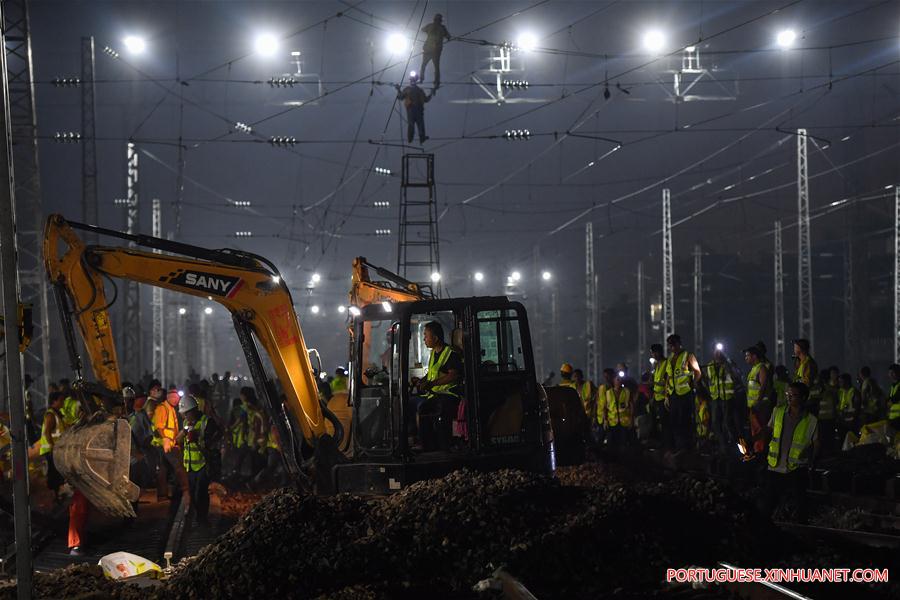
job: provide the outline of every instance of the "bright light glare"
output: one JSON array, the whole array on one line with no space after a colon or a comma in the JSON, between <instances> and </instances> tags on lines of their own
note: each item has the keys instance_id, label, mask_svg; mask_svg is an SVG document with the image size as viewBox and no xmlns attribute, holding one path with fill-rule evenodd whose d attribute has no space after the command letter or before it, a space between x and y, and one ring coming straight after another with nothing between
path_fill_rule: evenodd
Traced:
<instances>
[{"instance_id":1,"label":"bright light glare","mask_svg":"<svg viewBox=\"0 0 900 600\"><path fill-rule=\"evenodd\" d=\"M620 378L624 378L625 376L625 372L621 370L619 371L618 372L618 377Z\"/></svg>"},{"instance_id":2,"label":"bright light glare","mask_svg":"<svg viewBox=\"0 0 900 600\"><path fill-rule=\"evenodd\" d=\"M184 395L184 391L182 390L178 390L177 392L179 397L183 397Z\"/></svg>"},{"instance_id":3,"label":"bright light glare","mask_svg":"<svg viewBox=\"0 0 900 600\"><path fill-rule=\"evenodd\" d=\"M716 343L715 348L717 351L721 351L724 349L724 345L721 343Z\"/></svg>"},{"instance_id":4,"label":"bright light glare","mask_svg":"<svg viewBox=\"0 0 900 600\"><path fill-rule=\"evenodd\" d=\"M313 283L318 283L321 281L321 277L320 274L314 272L311 278L311 279Z\"/></svg>"},{"instance_id":5,"label":"bright light glare","mask_svg":"<svg viewBox=\"0 0 900 600\"><path fill-rule=\"evenodd\" d=\"M350 306L348 309L351 314L351 315L356 316L360 316L361 312L359 308L355 306Z\"/></svg>"},{"instance_id":6,"label":"bright light glare","mask_svg":"<svg viewBox=\"0 0 900 600\"><path fill-rule=\"evenodd\" d=\"M346 312L346 307L342 305L338 307L338 312L342 314L345 312Z\"/></svg>"},{"instance_id":7,"label":"bright light glare","mask_svg":"<svg viewBox=\"0 0 900 600\"><path fill-rule=\"evenodd\" d=\"M534 33L530 32L524 32L520 34L517 40L517 47L525 51L531 51L535 49L537 45L538 41L537 37Z\"/></svg>"},{"instance_id":8,"label":"bright light glare","mask_svg":"<svg viewBox=\"0 0 900 600\"><path fill-rule=\"evenodd\" d=\"M665 37L661 31L655 29L646 32L643 37L643 45L646 50L652 53L657 53L662 50L665 44Z\"/></svg>"},{"instance_id":9,"label":"bright light glare","mask_svg":"<svg viewBox=\"0 0 900 600\"><path fill-rule=\"evenodd\" d=\"M649 360L650 364L653 365L657 362L655 358L651 357Z\"/></svg>"},{"instance_id":10,"label":"bright light glare","mask_svg":"<svg viewBox=\"0 0 900 600\"><path fill-rule=\"evenodd\" d=\"M543 271L541 276L544 281L548 281L552 278L552 274L548 271Z\"/></svg>"},{"instance_id":11,"label":"bright light glare","mask_svg":"<svg viewBox=\"0 0 900 600\"><path fill-rule=\"evenodd\" d=\"M123 43L128 52L135 54L142 54L146 49L146 42L143 38L136 36L130 35L123 38Z\"/></svg>"},{"instance_id":12,"label":"bright light glare","mask_svg":"<svg viewBox=\"0 0 900 600\"><path fill-rule=\"evenodd\" d=\"M439 282L441 278L441 274L438 272L433 272L430 277L431 281L435 283Z\"/></svg>"},{"instance_id":13,"label":"bright light glare","mask_svg":"<svg viewBox=\"0 0 900 600\"><path fill-rule=\"evenodd\" d=\"M796 40L797 36L796 32L792 29L787 29L780 31L777 35L776 40L778 45L783 48L788 48L794 45L794 43Z\"/></svg>"},{"instance_id":14,"label":"bright light glare","mask_svg":"<svg viewBox=\"0 0 900 600\"><path fill-rule=\"evenodd\" d=\"M205 307L204 309L204 313L207 315L209 315L213 313L213 311L212 307Z\"/></svg>"},{"instance_id":15,"label":"bright light glare","mask_svg":"<svg viewBox=\"0 0 900 600\"><path fill-rule=\"evenodd\" d=\"M481 272L474 272L474 280L480 282L484 280L484 274Z\"/></svg>"},{"instance_id":16,"label":"bright light glare","mask_svg":"<svg viewBox=\"0 0 900 600\"><path fill-rule=\"evenodd\" d=\"M417 76L417 72L413 70L409 72L409 78L416 78Z\"/></svg>"},{"instance_id":17,"label":"bright light glare","mask_svg":"<svg viewBox=\"0 0 900 600\"><path fill-rule=\"evenodd\" d=\"M320 311L320 307L317 305L312 305L310 309L313 314L318 314Z\"/></svg>"},{"instance_id":18,"label":"bright light glare","mask_svg":"<svg viewBox=\"0 0 900 600\"><path fill-rule=\"evenodd\" d=\"M187 313L187 309L184 307L180 307L178 310L178 314L180 315L184 315Z\"/></svg>"},{"instance_id":19,"label":"bright light glare","mask_svg":"<svg viewBox=\"0 0 900 600\"><path fill-rule=\"evenodd\" d=\"M277 52L279 44L278 39L271 33L259 34L255 41L255 51L262 56L272 56Z\"/></svg>"},{"instance_id":20,"label":"bright light glare","mask_svg":"<svg viewBox=\"0 0 900 600\"><path fill-rule=\"evenodd\" d=\"M521 280L521 273L518 271L513 271L511 274L510 279L511 277L512 281L516 281L516 282Z\"/></svg>"},{"instance_id":21,"label":"bright light glare","mask_svg":"<svg viewBox=\"0 0 900 600\"><path fill-rule=\"evenodd\" d=\"M280 276L278 275L274 275L272 276L272 280L275 284L279 284L281 280Z\"/></svg>"},{"instance_id":22,"label":"bright light glare","mask_svg":"<svg viewBox=\"0 0 900 600\"><path fill-rule=\"evenodd\" d=\"M385 312L392 312L392 307L390 303L386 301L382 301L382 307Z\"/></svg>"},{"instance_id":23,"label":"bright light glare","mask_svg":"<svg viewBox=\"0 0 900 600\"><path fill-rule=\"evenodd\" d=\"M399 33L395 33L388 36L386 44L388 51L393 54L400 54L404 52L408 49L408 42L405 36Z\"/></svg>"}]
</instances>

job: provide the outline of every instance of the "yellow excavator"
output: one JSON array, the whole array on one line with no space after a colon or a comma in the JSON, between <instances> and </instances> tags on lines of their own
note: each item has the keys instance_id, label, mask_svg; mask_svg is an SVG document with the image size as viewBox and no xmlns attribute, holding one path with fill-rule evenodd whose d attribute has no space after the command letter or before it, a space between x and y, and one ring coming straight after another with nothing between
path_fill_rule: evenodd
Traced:
<instances>
[{"instance_id":1,"label":"yellow excavator","mask_svg":"<svg viewBox=\"0 0 900 600\"><path fill-rule=\"evenodd\" d=\"M67 431L53 448L56 467L100 509L112 515L130 515L137 488L128 479L130 428L125 420L113 416L120 401L121 378L111 327L105 281L128 280L213 300L228 309L263 408L276 428L287 473L299 486L321 493L352 492L389 493L422 479L439 476L464 466L480 469L509 467L545 472L554 470L553 444L546 398L536 379L525 307L504 297L439 299L402 278L359 259L355 260L348 318L351 335L349 391L326 402L321 398L289 290L275 266L262 256L233 249L211 249L69 221L59 215L51 215L45 226L44 261L56 297L80 402L87 418L84 423ZM460 399L453 417L456 433L452 434L447 412L419 416L440 433L441 441L435 449L421 450L409 444L409 421L415 413L411 378L424 376L428 355L421 336L428 322L441 323L464 362ZM90 232L131 246L87 245L78 232ZM76 325L96 381L86 381L76 339ZM369 269L381 275L385 281L371 281ZM262 352L266 353L272 373L263 365Z\"/></svg>"}]
</instances>

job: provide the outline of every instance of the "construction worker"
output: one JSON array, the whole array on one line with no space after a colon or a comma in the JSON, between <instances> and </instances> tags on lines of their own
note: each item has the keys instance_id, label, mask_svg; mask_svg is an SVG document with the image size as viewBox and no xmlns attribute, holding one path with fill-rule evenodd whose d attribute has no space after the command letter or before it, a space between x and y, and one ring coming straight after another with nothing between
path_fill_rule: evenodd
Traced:
<instances>
[{"instance_id":1,"label":"construction worker","mask_svg":"<svg viewBox=\"0 0 900 600\"><path fill-rule=\"evenodd\" d=\"M721 451L725 451L734 447L735 440L729 425L729 418L735 391L735 374L723 350L717 347L714 353L712 362L706 367L707 387L709 391L710 405L711 429L718 442Z\"/></svg>"},{"instance_id":2,"label":"construction worker","mask_svg":"<svg viewBox=\"0 0 900 600\"><path fill-rule=\"evenodd\" d=\"M578 393L586 414L591 422L595 419L596 405L596 389L594 385L590 380L585 380L582 369L575 369L572 374L572 378L575 389Z\"/></svg>"},{"instance_id":3,"label":"construction worker","mask_svg":"<svg viewBox=\"0 0 900 600\"><path fill-rule=\"evenodd\" d=\"M330 386L332 393L340 391L346 391L348 388L348 384L347 371L342 367L338 367L335 371L334 378L330 381Z\"/></svg>"},{"instance_id":4,"label":"construction worker","mask_svg":"<svg viewBox=\"0 0 900 600\"><path fill-rule=\"evenodd\" d=\"M839 378L840 385L838 393L838 426L839 440L842 444L848 432L858 432L860 423L859 422L861 402L858 390L853 386L852 377L849 373L842 373Z\"/></svg>"},{"instance_id":5,"label":"construction worker","mask_svg":"<svg viewBox=\"0 0 900 600\"><path fill-rule=\"evenodd\" d=\"M244 427L244 445L239 457L239 461L236 469L236 473L239 477L244 464L249 462L249 477L251 478L257 474L262 467L264 460L268 428L253 387L245 386L240 389L240 398L243 411L246 416Z\"/></svg>"},{"instance_id":6,"label":"construction worker","mask_svg":"<svg viewBox=\"0 0 900 600\"><path fill-rule=\"evenodd\" d=\"M560 375L560 381L559 385L563 387L569 387L575 390L576 386L573 379L574 367L569 363L563 363L559 369Z\"/></svg>"},{"instance_id":7,"label":"construction worker","mask_svg":"<svg viewBox=\"0 0 900 600\"><path fill-rule=\"evenodd\" d=\"M811 399L810 406L815 407L819 426L820 452L821 456L828 456L833 453L836 437L836 428L835 423L838 400L838 391L830 386L831 369L820 372L816 385L812 388L817 390L818 400L815 404Z\"/></svg>"},{"instance_id":8,"label":"construction worker","mask_svg":"<svg viewBox=\"0 0 900 600\"><path fill-rule=\"evenodd\" d=\"M794 381L798 381L804 383L808 388L815 382L818 372L818 368L816 362L810 355L810 343L808 339L793 339L793 353L798 362L794 376Z\"/></svg>"},{"instance_id":9,"label":"construction worker","mask_svg":"<svg viewBox=\"0 0 900 600\"><path fill-rule=\"evenodd\" d=\"M608 436L608 442L611 447L618 449L623 449L631 443L633 437L634 409L633 399L630 390L625 384L625 376L620 373L616 373L612 386L606 391L606 421Z\"/></svg>"},{"instance_id":10,"label":"construction worker","mask_svg":"<svg viewBox=\"0 0 900 600\"><path fill-rule=\"evenodd\" d=\"M68 379L64 378L60 380L60 387L64 397L63 405L60 411L66 428L71 427L80 422L83 416L83 409L74 392L71 388L70 383Z\"/></svg>"},{"instance_id":11,"label":"construction worker","mask_svg":"<svg viewBox=\"0 0 900 600\"><path fill-rule=\"evenodd\" d=\"M710 392L701 386L696 389L695 398L695 413L694 418L696 426L695 432L698 449L700 449L709 442L711 425L710 406L711 401Z\"/></svg>"},{"instance_id":12,"label":"construction worker","mask_svg":"<svg viewBox=\"0 0 900 600\"><path fill-rule=\"evenodd\" d=\"M698 361L694 355L683 348L681 339L678 334L672 334L667 339L669 358L667 362L667 376L670 388L667 405L670 413L670 419L674 440L674 447L676 452L692 448L694 403L694 391L702 376Z\"/></svg>"},{"instance_id":13,"label":"construction worker","mask_svg":"<svg viewBox=\"0 0 900 600\"><path fill-rule=\"evenodd\" d=\"M860 368L858 375L861 407L863 416L863 425L884 419L886 414L884 403L884 395L880 387L872 377L871 370L867 365Z\"/></svg>"},{"instance_id":14,"label":"construction worker","mask_svg":"<svg viewBox=\"0 0 900 600\"><path fill-rule=\"evenodd\" d=\"M425 108L425 104L431 100L433 93L426 95L424 91L417 85L418 79L414 71L409 78L409 85L401 90L399 85L395 86L398 92L397 98L403 101L405 107L407 112L407 142L411 145L414 137L414 128L418 129L420 144L424 144L429 139L425 132L424 112Z\"/></svg>"},{"instance_id":15,"label":"construction worker","mask_svg":"<svg viewBox=\"0 0 900 600\"><path fill-rule=\"evenodd\" d=\"M751 444L754 454L761 454L765 447L765 424L768 420L769 414L769 391L771 387L771 374L764 361L764 355L758 344L744 349L745 361L750 368L747 378L747 390L746 394Z\"/></svg>"},{"instance_id":16,"label":"construction worker","mask_svg":"<svg viewBox=\"0 0 900 600\"><path fill-rule=\"evenodd\" d=\"M889 391L889 395L887 399L888 409L888 418L891 424L894 429L900 429L900 365L896 364L891 364L888 370L889 377L891 382L891 386Z\"/></svg>"},{"instance_id":17,"label":"construction worker","mask_svg":"<svg viewBox=\"0 0 900 600\"><path fill-rule=\"evenodd\" d=\"M614 389L614 380L615 374L612 368L605 368L602 373L603 380L596 392L597 401L594 430L595 436L595 440L598 444L603 442L606 439L608 431L607 408L607 399L609 390Z\"/></svg>"},{"instance_id":18,"label":"construction worker","mask_svg":"<svg viewBox=\"0 0 900 600\"><path fill-rule=\"evenodd\" d=\"M183 465L188 478L191 509L200 525L207 525L210 501L209 490L210 479L207 461L207 456L218 448L217 439L221 433L215 421L201 412L196 398L189 394L180 399L178 410L184 421L184 426L175 439L183 448Z\"/></svg>"},{"instance_id":19,"label":"construction worker","mask_svg":"<svg viewBox=\"0 0 900 600\"><path fill-rule=\"evenodd\" d=\"M236 484L241 478L240 469L245 461L244 455L247 451L247 423L248 417L240 398L235 398L232 403L229 422L226 431L226 454L225 459L228 483Z\"/></svg>"},{"instance_id":20,"label":"construction worker","mask_svg":"<svg viewBox=\"0 0 900 600\"><path fill-rule=\"evenodd\" d=\"M651 413L654 418L655 428L660 439L667 447L671 448L673 444L669 422L669 412L666 404L669 381L667 376L668 362L661 344L652 344L650 348L650 362L653 367L653 385L652 389L653 395L651 405Z\"/></svg>"},{"instance_id":21,"label":"construction worker","mask_svg":"<svg viewBox=\"0 0 900 600\"><path fill-rule=\"evenodd\" d=\"M161 471L166 471L169 477L173 478L177 487L172 497L173 501L172 506L176 506L183 493L188 491L188 478L183 466L183 459L182 450L176 440L179 429L179 423L176 409L181 397L178 391L172 387L168 393L165 400L157 405L153 417L154 435L153 444L162 449ZM158 500L165 495L165 486L162 490L157 489Z\"/></svg>"},{"instance_id":22,"label":"construction worker","mask_svg":"<svg viewBox=\"0 0 900 600\"><path fill-rule=\"evenodd\" d=\"M411 413L419 417L417 427L420 441L426 450L448 443L452 435L452 421L457 412L461 390L460 382L463 374L463 363L457 352L444 341L444 330L440 323L432 321L424 325L423 344L430 349L430 354L426 377L413 382L421 400L411 399L419 407ZM439 425L443 426L446 422L446 429L436 430Z\"/></svg>"},{"instance_id":23,"label":"construction worker","mask_svg":"<svg viewBox=\"0 0 900 600\"><path fill-rule=\"evenodd\" d=\"M786 405L786 392L789 381L787 368L783 365L779 365L774 368L773 385L773 389L776 406L782 406ZM813 384L809 383L808 387Z\"/></svg>"},{"instance_id":24,"label":"construction worker","mask_svg":"<svg viewBox=\"0 0 900 600\"><path fill-rule=\"evenodd\" d=\"M53 447L66 428L61 411L64 401L64 396L61 391L50 392L48 399L48 407L44 415L41 432L39 454L47 459L47 487L53 491L56 502L60 502L60 488L66 482L55 466L53 458Z\"/></svg>"},{"instance_id":25,"label":"construction worker","mask_svg":"<svg viewBox=\"0 0 900 600\"><path fill-rule=\"evenodd\" d=\"M806 410L808 395L808 387L800 381L794 381L788 388L787 393L788 405L775 407L767 427L768 447L767 462L768 466L766 486L763 501L763 513L768 516L772 515L780 497L788 493L793 499L796 506L798 523L805 523L807 519L806 491L809 465L814 459L818 450L818 419Z\"/></svg>"},{"instance_id":26,"label":"construction worker","mask_svg":"<svg viewBox=\"0 0 900 600\"><path fill-rule=\"evenodd\" d=\"M426 34L426 38L422 50L422 62L420 70L421 82L425 83L425 71L429 62L433 62L435 71L434 82L434 93L440 86L440 59L443 48L444 40L451 41L451 36L443 23L443 18L441 14L435 14L432 23L426 25L420 30Z\"/></svg>"}]
</instances>

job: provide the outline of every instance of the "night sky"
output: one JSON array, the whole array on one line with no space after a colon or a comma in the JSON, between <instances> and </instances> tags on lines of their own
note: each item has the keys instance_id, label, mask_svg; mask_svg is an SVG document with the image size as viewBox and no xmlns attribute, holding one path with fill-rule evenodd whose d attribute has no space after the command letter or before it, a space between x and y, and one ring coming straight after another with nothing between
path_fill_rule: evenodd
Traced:
<instances>
[{"instance_id":1,"label":"night sky","mask_svg":"<svg viewBox=\"0 0 900 600\"><path fill-rule=\"evenodd\" d=\"M556 286L560 296L561 351L553 357L545 340L545 372L564 360L584 364L585 222L593 222L604 326L604 363L635 359L637 350L636 264L643 259L648 304L661 287L661 189L671 188L673 207L677 328L691 347L692 252L700 243L705 263L705 350L720 338L735 350L763 338L772 347L772 223L784 221L787 337L796 331L796 129L808 129L817 353L828 361L845 361L842 298L847 244L860 264L872 256L857 286L857 320L870 311L868 289L885 295L893 264L875 259L893 251L893 185L900 179L900 2L852 0L741 1L329 2L79 2L33 1L30 7L44 209L81 219L80 146L52 142L55 132L80 130L80 97L77 88L54 87L53 78L79 76L81 37L96 37L100 225L124 229L124 212L112 202L125 195L125 144L131 138L141 151L141 231L150 234L150 198L163 200L163 231L193 245L247 249L273 259L290 285L307 342L321 350L327 369L346 361L346 332L336 306L346 303L352 257L364 254L373 264L396 267L400 161L405 140L405 114L392 86L419 67L422 38L403 54L390 54L385 41L394 32L411 37L439 11L454 39L443 47L441 88L424 111L436 169L442 279L445 295L502 294L508 273L520 269L531 320L547 325L549 286ZM495 75L486 71L492 46L527 32L536 38L535 50L514 52L512 80L528 80L529 88L509 93L515 101L497 106L472 79L473 74L492 86ZM688 45L696 45L705 76L689 93L706 99L672 102L673 76ZM217 369L240 369L224 309L217 309ZM296 72L290 52L301 51L303 73L319 75L324 96L315 84L273 89L267 80ZM178 139L185 145L185 185L180 234L174 234ZM253 51L256 37L268 31L280 40L275 54L266 58ZM869 323L866 338L890 337L891 315ZM122 43L126 35L145 36L148 49L141 55L129 54ZM645 51L641 40L652 29L664 37L659 57ZM776 35L793 28L798 37L790 50L777 47ZM269 145L269 136L293 136L299 143L286 149ZM503 140L507 129L529 130L529 140ZM306 289L313 272L323 278L311 292ZM476 287L471 274L483 270L486 281ZM538 273L552 271L551 283L539 283ZM393 170L390 178L372 172L375 166ZM120 52L117 60L102 52L107 45ZM252 126L252 135L237 130L238 122ZM391 229L390 237L375 236L375 229ZM252 231L253 238L236 238L236 231ZM429 66L425 89L430 92L433 70ZM683 74L685 87L697 75Z\"/></svg>"}]
</instances>

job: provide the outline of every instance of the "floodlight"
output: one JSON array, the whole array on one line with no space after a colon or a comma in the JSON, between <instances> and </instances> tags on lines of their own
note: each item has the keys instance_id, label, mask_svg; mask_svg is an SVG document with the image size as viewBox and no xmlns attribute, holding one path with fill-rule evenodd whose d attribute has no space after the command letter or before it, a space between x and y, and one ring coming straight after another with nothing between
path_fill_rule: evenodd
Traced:
<instances>
[{"instance_id":1,"label":"floodlight","mask_svg":"<svg viewBox=\"0 0 900 600\"><path fill-rule=\"evenodd\" d=\"M654 54L660 52L663 48L665 44L665 37L661 31L654 29L646 32L643 37L643 45L646 50Z\"/></svg>"},{"instance_id":2,"label":"floodlight","mask_svg":"<svg viewBox=\"0 0 900 600\"><path fill-rule=\"evenodd\" d=\"M551 272L547 271L543 271L541 275L541 276L544 281L548 281L551 280L552 276Z\"/></svg>"},{"instance_id":3,"label":"floodlight","mask_svg":"<svg viewBox=\"0 0 900 600\"><path fill-rule=\"evenodd\" d=\"M480 282L484 280L484 275L483 273L479 271L474 273L474 280Z\"/></svg>"},{"instance_id":4,"label":"floodlight","mask_svg":"<svg viewBox=\"0 0 900 600\"><path fill-rule=\"evenodd\" d=\"M386 43L388 51L392 54L400 54L405 52L408 48L408 41L406 37L399 33L394 33L389 35Z\"/></svg>"},{"instance_id":5,"label":"floodlight","mask_svg":"<svg viewBox=\"0 0 900 600\"><path fill-rule=\"evenodd\" d=\"M255 51L262 56L272 56L277 52L279 44L278 40L275 35L268 33L257 35L255 42Z\"/></svg>"},{"instance_id":6,"label":"floodlight","mask_svg":"<svg viewBox=\"0 0 900 600\"><path fill-rule=\"evenodd\" d=\"M510 276L510 279L515 282L517 282L521 280L521 273L518 271L513 271Z\"/></svg>"},{"instance_id":7,"label":"floodlight","mask_svg":"<svg viewBox=\"0 0 900 600\"><path fill-rule=\"evenodd\" d=\"M319 283L321 280L321 275L318 273L313 273L311 277L312 282L315 283Z\"/></svg>"},{"instance_id":8,"label":"floodlight","mask_svg":"<svg viewBox=\"0 0 900 600\"><path fill-rule=\"evenodd\" d=\"M776 41L778 45L782 48L789 48L793 46L796 40L797 36L796 32L792 29L786 29L781 31L777 34Z\"/></svg>"},{"instance_id":9,"label":"floodlight","mask_svg":"<svg viewBox=\"0 0 900 600\"><path fill-rule=\"evenodd\" d=\"M178 310L178 314L180 315L184 315L187 313L187 309L184 307L180 307Z\"/></svg>"},{"instance_id":10,"label":"floodlight","mask_svg":"<svg viewBox=\"0 0 900 600\"><path fill-rule=\"evenodd\" d=\"M209 315L213 313L213 311L212 307L205 307L204 309L204 313L207 315Z\"/></svg>"},{"instance_id":11,"label":"floodlight","mask_svg":"<svg viewBox=\"0 0 900 600\"><path fill-rule=\"evenodd\" d=\"M123 38L123 43L128 52L135 54L142 54L146 49L146 41L142 37L130 35Z\"/></svg>"},{"instance_id":12,"label":"floodlight","mask_svg":"<svg viewBox=\"0 0 900 600\"><path fill-rule=\"evenodd\" d=\"M519 35L517 42L517 47L525 51L532 51L536 48L538 41L537 37L534 33L530 32L524 32Z\"/></svg>"},{"instance_id":13,"label":"floodlight","mask_svg":"<svg viewBox=\"0 0 900 600\"><path fill-rule=\"evenodd\" d=\"M311 312L314 314L318 314L320 311L320 307L317 305L312 305L310 308Z\"/></svg>"},{"instance_id":14,"label":"floodlight","mask_svg":"<svg viewBox=\"0 0 900 600\"><path fill-rule=\"evenodd\" d=\"M441 274L438 272L433 272L430 276L431 282L435 283L439 282L441 278Z\"/></svg>"}]
</instances>

